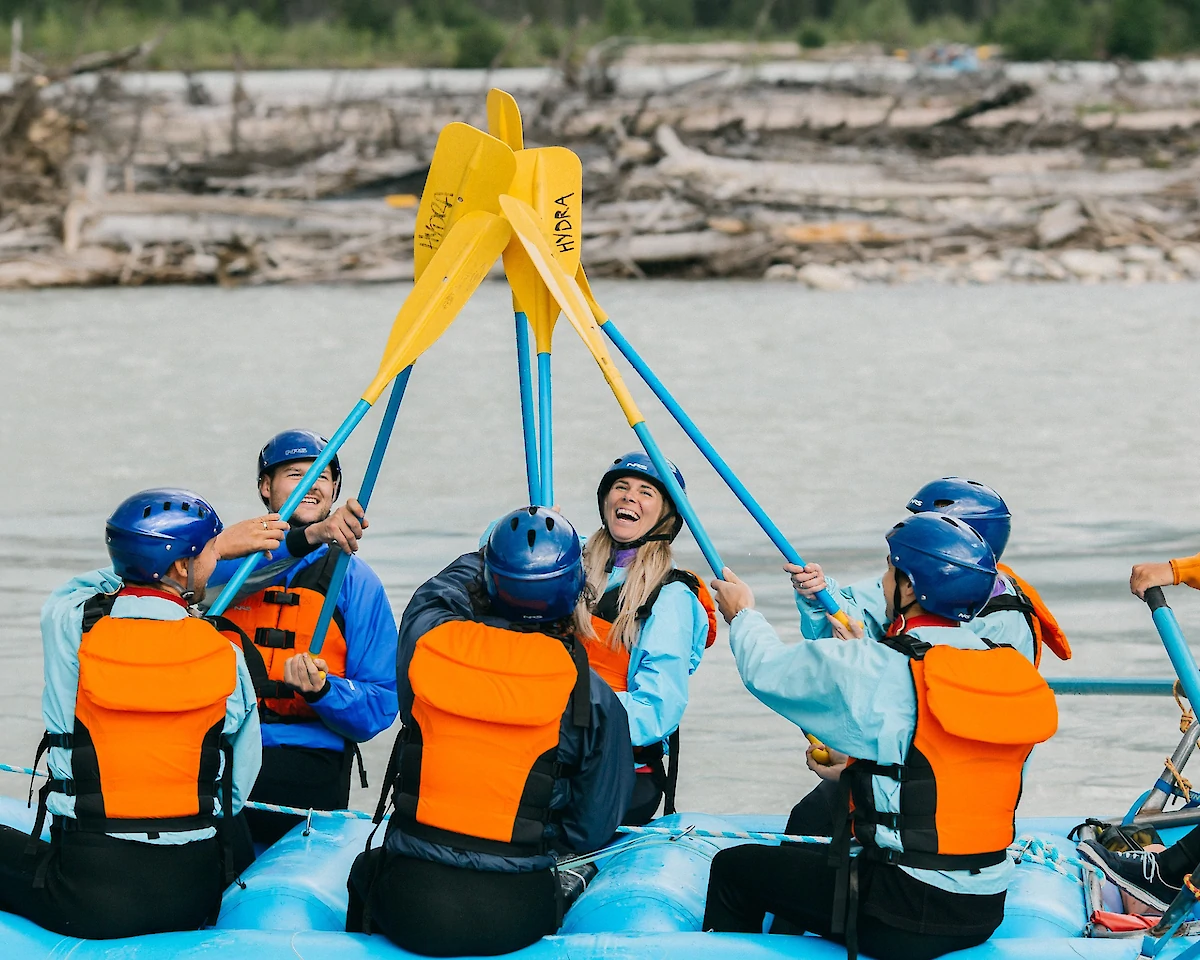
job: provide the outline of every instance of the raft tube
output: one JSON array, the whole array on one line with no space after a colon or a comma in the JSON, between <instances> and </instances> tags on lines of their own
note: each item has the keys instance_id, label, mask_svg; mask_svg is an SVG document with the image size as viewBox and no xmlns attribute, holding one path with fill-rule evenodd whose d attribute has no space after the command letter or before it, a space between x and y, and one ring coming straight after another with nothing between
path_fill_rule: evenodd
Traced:
<instances>
[{"instance_id":1,"label":"raft tube","mask_svg":"<svg viewBox=\"0 0 1200 960\"><path fill-rule=\"evenodd\" d=\"M22 918L0 912L0 941L5 947L5 960L54 960L69 955L74 960L210 960L217 950L225 960L384 960L413 957L381 936L342 933L347 902L346 879L352 859L363 849L372 826L369 822L315 818L307 834L302 823L264 853L242 878L246 888L230 887L215 928L108 941L83 941L47 931ZM845 947L815 937L700 933L709 865L717 851L744 841L683 836L616 841L613 854L599 861L600 873L566 916L562 931L512 955L523 960L641 960L649 954L664 960L842 960ZM954 955L958 960L1136 960L1142 939L1082 939L1086 917L1082 885L1073 867L1061 872L1039 862L1019 862L1007 900L1005 921L989 943ZM776 817L719 818L700 814L682 814L656 821L656 825L722 830L779 831L784 821ZM1064 834L1076 820L1030 821L1039 839L1068 855L1074 848ZM28 830L31 820L22 802L0 799L0 822ZM1172 960L1197 940L1180 938L1158 956Z\"/></svg>"}]
</instances>

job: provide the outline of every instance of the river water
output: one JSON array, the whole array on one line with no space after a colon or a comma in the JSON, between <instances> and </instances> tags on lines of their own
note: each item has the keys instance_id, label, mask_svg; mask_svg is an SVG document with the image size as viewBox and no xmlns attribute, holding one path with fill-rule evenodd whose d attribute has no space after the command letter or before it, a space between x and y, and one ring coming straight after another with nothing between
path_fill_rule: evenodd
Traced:
<instances>
[{"instance_id":1,"label":"river water","mask_svg":"<svg viewBox=\"0 0 1200 960\"><path fill-rule=\"evenodd\" d=\"M874 574L884 563L883 533L926 479L958 472L1001 490L1016 515L1006 560L1041 589L1071 638L1077 658L1065 665L1048 655L1042 666L1051 675L1167 676L1170 667L1145 609L1126 589L1131 563L1200 551L1198 334L1200 302L1197 286L906 288L827 294L763 283L600 282L597 296L802 552L845 580ZM0 637L5 693L0 702L0 761L27 765L41 731L39 609L47 593L74 573L104 565L103 521L114 505L136 489L169 483L201 490L229 521L257 514L254 457L268 435L294 425L333 431L372 376L404 286L259 289L161 288L10 293L0 298ZM415 370L370 514L373 524L362 554L379 572L398 615L415 586L459 553L472 549L486 523L526 499L508 288L489 282ZM723 629L692 682L684 729L680 806L717 812L783 812L812 785L798 731L755 701L740 685ZM1178 738L1178 710L1168 698L1060 698L1060 733L1034 754L1021 810L1026 813L1117 813L1151 782ZM564 513L587 531L596 523L594 488L603 465L636 444L590 357L564 323L555 344L556 492ZM787 640L799 637L789 588L771 545L645 389L632 384L656 436L685 472L695 504L728 564L754 585L760 606ZM348 490L357 488L379 418L374 412L344 449ZM1181 587L1170 594L1185 630L1200 637L1200 597ZM391 737L383 734L365 750L375 781L382 775ZM679 548L683 564L702 571L699 553L685 534ZM0 792L20 795L22 778L0 774ZM356 806L373 805L373 789L354 792Z\"/></svg>"}]
</instances>

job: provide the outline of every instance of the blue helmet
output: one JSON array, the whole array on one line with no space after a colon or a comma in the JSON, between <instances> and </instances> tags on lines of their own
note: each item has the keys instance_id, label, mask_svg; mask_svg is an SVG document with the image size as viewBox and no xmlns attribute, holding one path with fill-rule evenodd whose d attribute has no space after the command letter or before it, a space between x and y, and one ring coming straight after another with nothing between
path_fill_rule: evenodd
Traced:
<instances>
[{"instance_id":1,"label":"blue helmet","mask_svg":"<svg viewBox=\"0 0 1200 960\"><path fill-rule=\"evenodd\" d=\"M278 466L299 460L316 460L329 441L313 431L298 429L293 429L280 432L270 439L261 450L258 459L258 476L259 482L265 474ZM333 500L337 499L340 493L342 474L339 458L336 454L330 462L330 467L334 485Z\"/></svg>"},{"instance_id":2,"label":"blue helmet","mask_svg":"<svg viewBox=\"0 0 1200 960\"><path fill-rule=\"evenodd\" d=\"M890 564L906 575L912 584L918 603L926 612L961 621L969 621L977 615L990 598L997 576L994 554L979 532L959 518L937 513L923 513L901 520L887 535Z\"/></svg>"},{"instance_id":3,"label":"blue helmet","mask_svg":"<svg viewBox=\"0 0 1200 960\"><path fill-rule=\"evenodd\" d=\"M959 477L946 477L928 483L918 490L908 502L907 509L913 513L936 512L961 518L978 531L991 548L997 561L1002 555L1009 539L1011 515L1004 501L995 490L977 481Z\"/></svg>"},{"instance_id":4,"label":"blue helmet","mask_svg":"<svg viewBox=\"0 0 1200 960\"><path fill-rule=\"evenodd\" d=\"M659 536L646 536L636 545L653 540L673 541L681 530L684 523L676 505L661 475L648 455L641 451L634 451L615 459L602 476L597 491L598 506L602 522L604 522L604 501L614 483L621 477L636 476L648 481L659 490L671 509L671 526L666 534ZM683 475L669 459L668 464L681 489L686 492L686 485Z\"/></svg>"},{"instance_id":5,"label":"blue helmet","mask_svg":"<svg viewBox=\"0 0 1200 960\"><path fill-rule=\"evenodd\" d=\"M483 551L486 588L493 605L500 614L515 620L538 622L550 622L564 618L572 613L583 591L586 580L582 562L582 550L579 538L573 526L557 512L543 507L528 506L509 513L495 524Z\"/></svg>"},{"instance_id":6,"label":"blue helmet","mask_svg":"<svg viewBox=\"0 0 1200 960\"><path fill-rule=\"evenodd\" d=\"M208 502L190 491L178 488L154 488L137 493L123 501L114 511L106 523L106 544L117 576L128 582L149 583L159 581L175 560L196 557L213 537L220 533L223 527L218 515Z\"/></svg>"}]
</instances>

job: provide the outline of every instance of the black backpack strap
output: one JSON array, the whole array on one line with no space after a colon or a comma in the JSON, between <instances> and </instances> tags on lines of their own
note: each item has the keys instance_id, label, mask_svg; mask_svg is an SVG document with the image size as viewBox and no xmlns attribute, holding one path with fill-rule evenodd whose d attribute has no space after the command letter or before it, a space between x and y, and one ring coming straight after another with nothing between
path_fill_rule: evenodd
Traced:
<instances>
[{"instance_id":1,"label":"black backpack strap","mask_svg":"<svg viewBox=\"0 0 1200 960\"><path fill-rule=\"evenodd\" d=\"M571 696L572 726L579 728L586 728L590 725L591 711L590 688L590 666L585 644L576 638L569 642L568 647L576 672L576 680Z\"/></svg>"},{"instance_id":2,"label":"black backpack strap","mask_svg":"<svg viewBox=\"0 0 1200 960\"><path fill-rule=\"evenodd\" d=\"M916 638L906 633L902 633L894 636L883 636L878 642L914 660L922 660L928 651L932 649L932 645Z\"/></svg>"},{"instance_id":3,"label":"black backpack strap","mask_svg":"<svg viewBox=\"0 0 1200 960\"><path fill-rule=\"evenodd\" d=\"M81 624L81 632L86 635L95 625L101 619L109 614L117 596L115 592L111 594L96 594L89 598L83 605L83 614Z\"/></svg>"},{"instance_id":4,"label":"black backpack strap","mask_svg":"<svg viewBox=\"0 0 1200 960\"><path fill-rule=\"evenodd\" d=\"M1036 610L1032 602L1017 583L1013 579L1005 578L1014 590L1015 594L1004 593L990 598L977 616L985 617L997 612L1012 611L1020 612L1025 618L1031 634L1036 638L1038 634L1035 627L1037 617Z\"/></svg>"},{"instance_id":5,"label":"black backpack strap","mask_svg":"<svg viewBox=\"0 0 1200 960\"><path fill-rule=\"evenodd\" d=\"M675 803L679 766L680 732L678 727L668 738L669 754L667 760L666 780L664 788L664 815L672 815L677 813Z\"/></svg>"}]
</instances>

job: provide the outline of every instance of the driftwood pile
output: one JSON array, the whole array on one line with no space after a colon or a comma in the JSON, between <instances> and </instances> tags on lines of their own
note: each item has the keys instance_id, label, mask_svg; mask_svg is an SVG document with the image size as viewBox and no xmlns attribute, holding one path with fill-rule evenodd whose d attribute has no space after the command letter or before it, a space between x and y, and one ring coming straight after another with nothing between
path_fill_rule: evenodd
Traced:
<instances>
[{"instance_id":1,"label":"driftwood pile","mask_svg":"<svg viewBox=\"0 0 1200 960\"><path fill-rule=\"evenodd\" d=\"M646 67L620 68L593 58L593 74L568 83L552 70L517 95L525 114L527 143L566 143L584 158L584 261L594 275L767 276L835 290L863 283L1083 280L1168 281L1199 275L1200 71L1185 63L1129 67L994 67L982 74L931 74L880 60L825 64L712 65L679 79ZM484 84L354 93L327 74L320 94L301 82L256 84L256 75L151 77L111 72L137 54L127 51L53 76L20 77L0 99L0 287L163 282L255 283L396 280L411 277L414 210L387 194L419 194L437 131L456 118L482 125Z\"/></svg>"}]
</instances>

